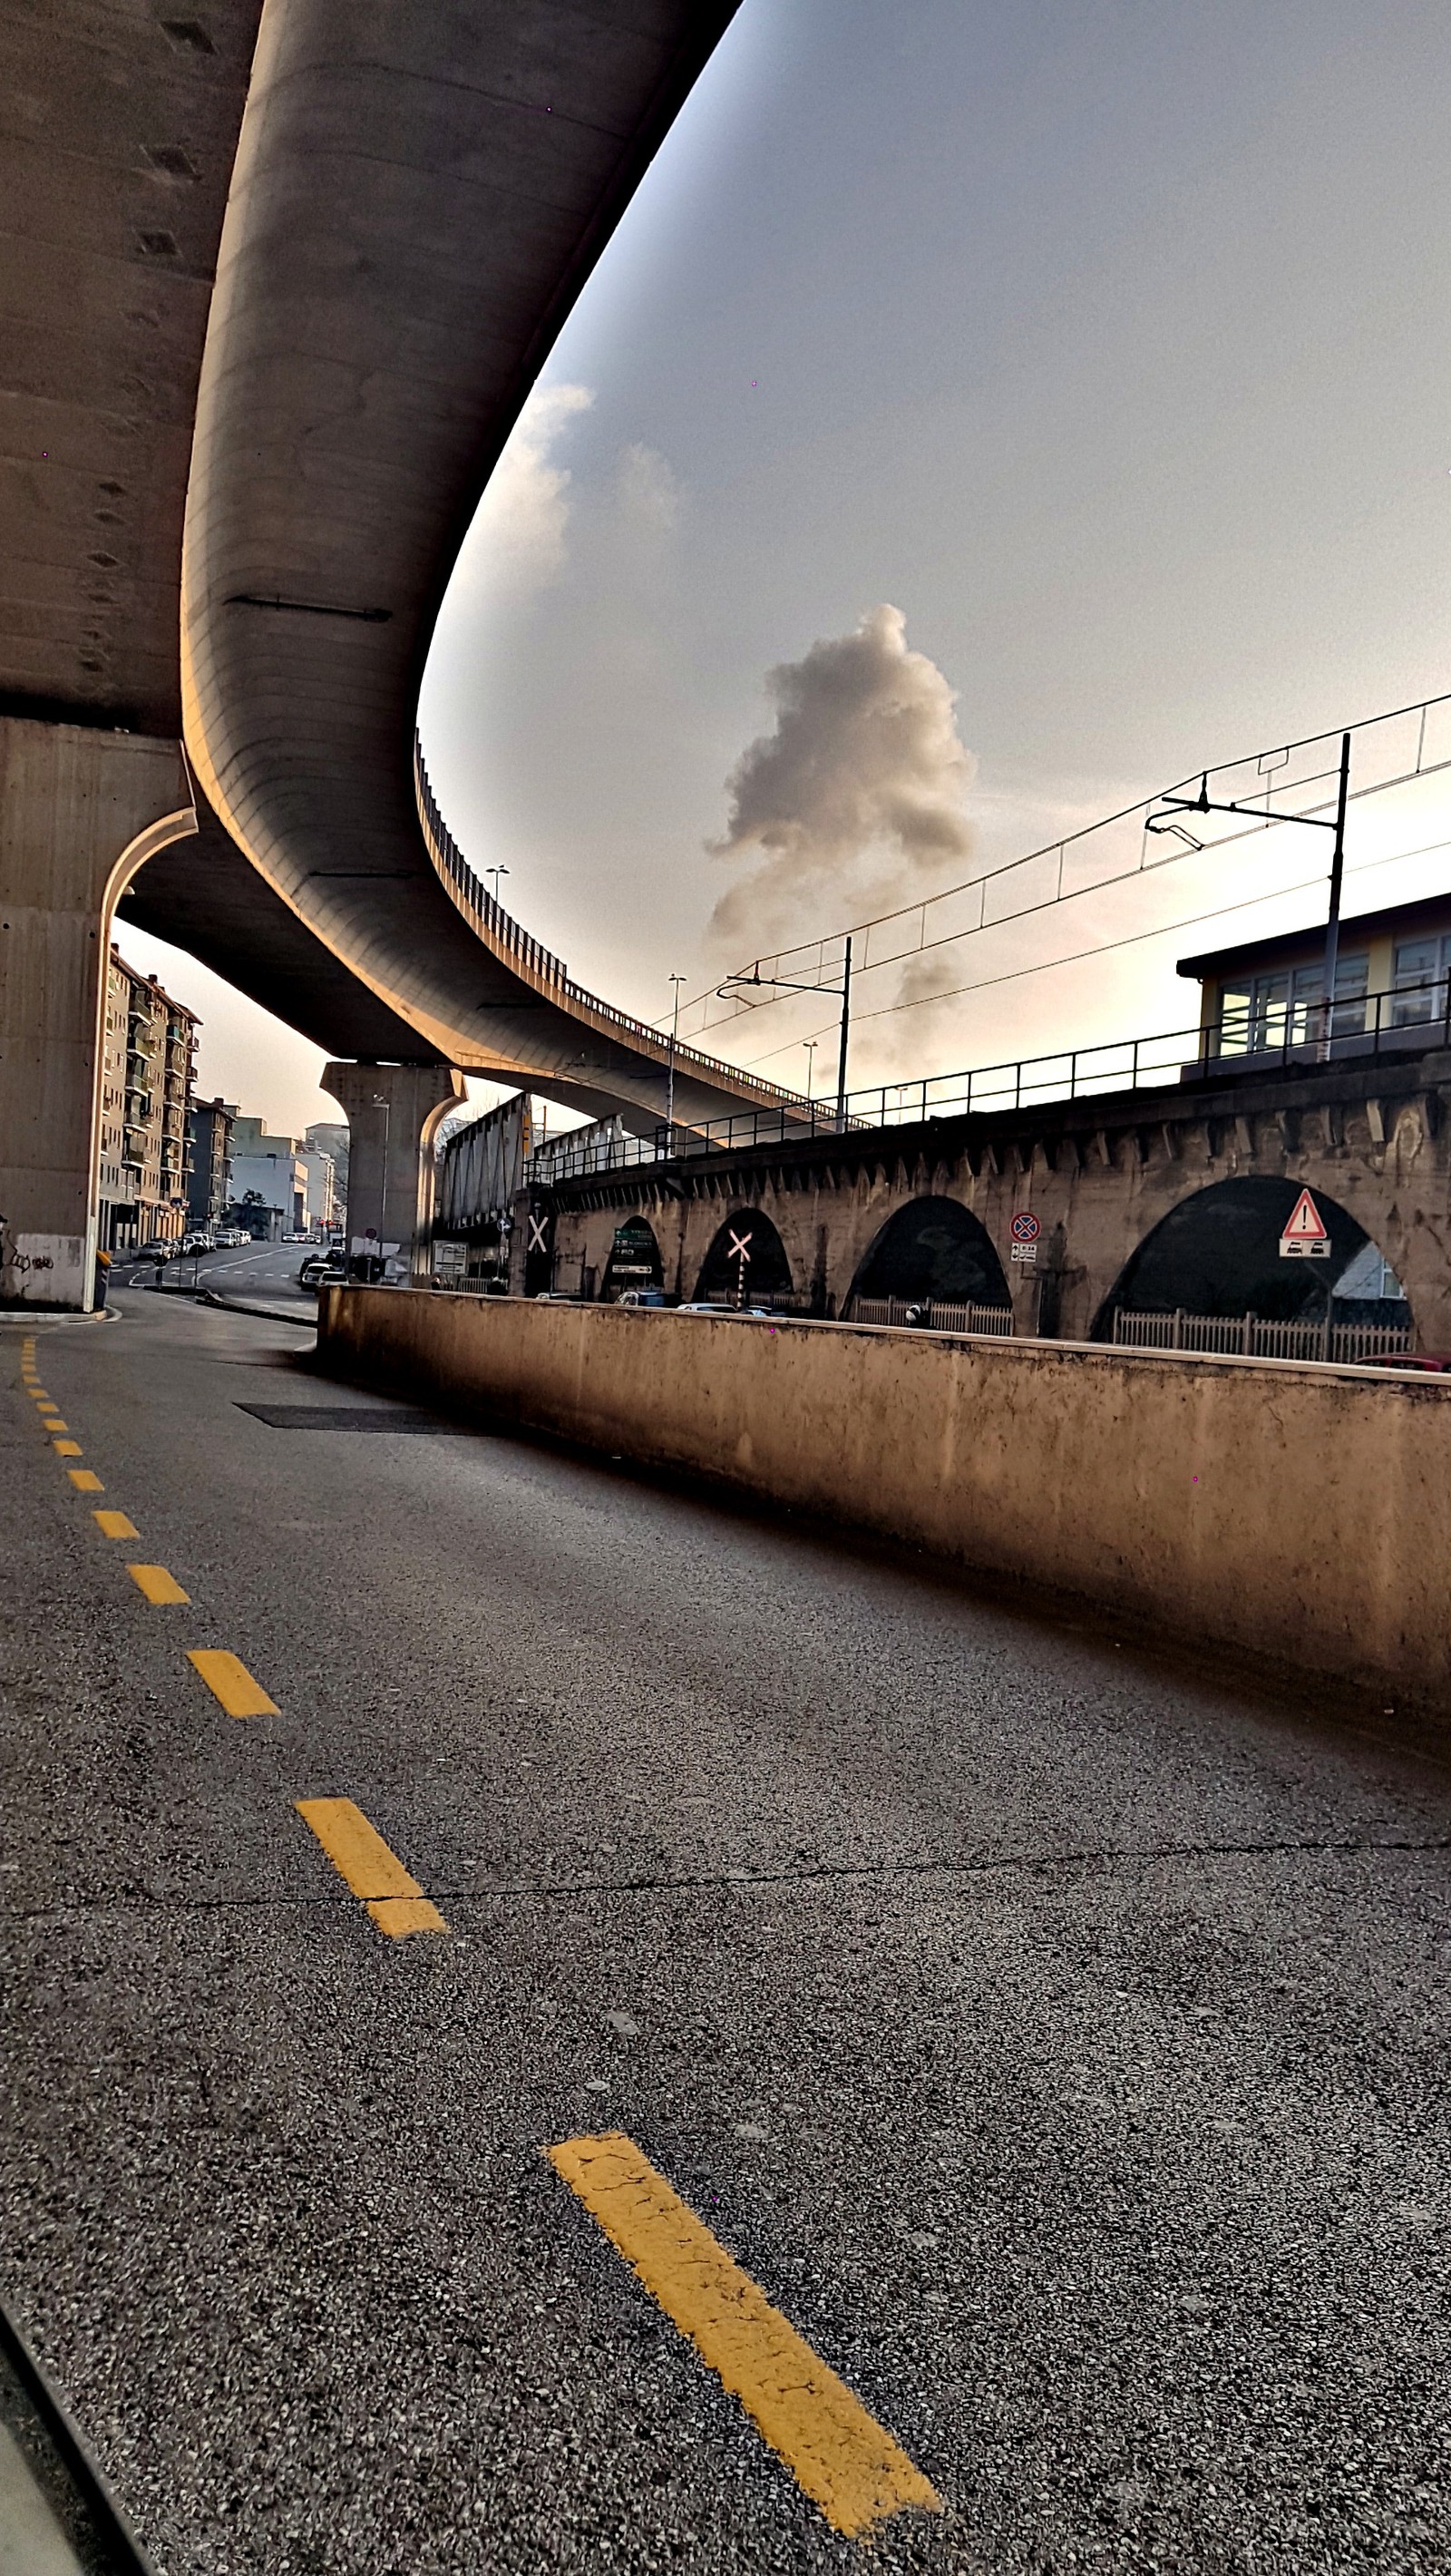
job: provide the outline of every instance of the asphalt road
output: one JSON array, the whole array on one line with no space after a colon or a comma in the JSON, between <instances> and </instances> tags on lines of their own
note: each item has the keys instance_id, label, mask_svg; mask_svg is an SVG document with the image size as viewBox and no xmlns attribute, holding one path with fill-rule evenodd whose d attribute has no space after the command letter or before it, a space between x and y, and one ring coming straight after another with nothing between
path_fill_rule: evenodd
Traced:
<instances>
[{"instance_id":1,"label":"asphalt road","mask_svg":"<svg viewBox=\"0 0 1451 2576\"><path fill-rule=\"evenodd\" d=\"M177 1258L162 1266L117 1260L110 1281L116 1292L129 1288L170 1294L198 1287L233 1300L295 1307L300 1315L316 1316L316 1296L299 1288L298 1273L303 1261L319 1247L309 1243L276 1243L222 1248L197 1258Z\"/></svg>"},{"instance_id":2,"label":"asphalt road","mask_svg":"<svg viewBox=\"0 0 1451 2576\"><path fill-rule=\"evenodd\" d=\"M481 1432L355 1427L384 1401L299 1371L306 1330L137 1293L116 1323L38 1328L32 1388L18 1327L0 1333L5 1542L4 2152L0 2282L164 2576L443 2576L443 2570L834 2570L864 2563L603 2232L545 2150L622 2131L937 2493L943 2510L898 2512L871 2543L877 2570L1440 2570L1446 2565L1448 2100L1443 1976L1451 1786L1445 1761L1095 1632L1027 1616L882 1556ZM298 1799L353 1800L448 1928L389 1938L295 1809ZM228 1716L187 1650L234 1654L278 1713ZM336 1428L274 1427L246 1406L332 1412ZM148 1601L130 1562L165 1568L189 1601ZM42 1430L41 1389L69 1429Z\"/></svg>"}]
</instances>

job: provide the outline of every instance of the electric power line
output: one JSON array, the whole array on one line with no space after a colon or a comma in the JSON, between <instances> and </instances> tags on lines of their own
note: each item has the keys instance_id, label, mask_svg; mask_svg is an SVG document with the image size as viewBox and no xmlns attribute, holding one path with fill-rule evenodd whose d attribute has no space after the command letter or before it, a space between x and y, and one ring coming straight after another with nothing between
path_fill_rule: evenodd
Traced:
<instances>
[{"instance_id":1,"label":"electric power line","mask_svg":"<svg viewBox=\"0 0 1451 2576\"><path fill-rule=\"evenodd\" d=\"M853 1026L964 996L1161 938L1167 938L1230 914L1242 913L1324 885L1323 874L1169 923L1062 956L1013 969L941 992L915 996L854 1015ZM1345 870L1347 879L1450 849L1451 840L1442 840ZM806 1042L798 1036L748 1062L742 1069L751 1070Z\"/></svg>"}]
</instances>

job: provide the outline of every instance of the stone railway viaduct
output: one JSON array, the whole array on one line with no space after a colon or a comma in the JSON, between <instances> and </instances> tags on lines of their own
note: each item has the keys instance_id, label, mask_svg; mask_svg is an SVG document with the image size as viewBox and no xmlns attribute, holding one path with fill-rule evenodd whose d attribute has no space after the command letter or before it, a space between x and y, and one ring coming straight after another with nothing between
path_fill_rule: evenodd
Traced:
<instances>
[{"instance_id":1,"label":"stone railway viaduct","mask_svg":"<svg viewBox=\"0 0 1451 2576\"><path fill-rule=\"evenodd\" d=\"M747 1147L563 1183L535 1202L535 1216L552 1215L556 1280L568 1290L583 1270L603 1282L616 1229L631 1216L645 1218L659 1242L666 1288L690 1298L723 1220L756 1210L778 1229L794 1288L818 1314L841 1315L867 1256L891 1219L912 1201L936 1196L962 1205L983 1225L1011 1288L1016 1333L1092 1338L1128 1262L1161 1221L1190 1197L1243 1177L1310 1187L1323 1206L1342 1208L1382 1252L1405 1288L1420 1348L1451 1348L1451 1053L1440 1047L1363 1063L1215 1077L1175 1085L775 1145ZM1042 1227L1036 1268L1009 1261L1011 1219L1031 1209ZM516 1227L514 1256L521 1273L527 1227Z\"/></svg>"}]
</instances>

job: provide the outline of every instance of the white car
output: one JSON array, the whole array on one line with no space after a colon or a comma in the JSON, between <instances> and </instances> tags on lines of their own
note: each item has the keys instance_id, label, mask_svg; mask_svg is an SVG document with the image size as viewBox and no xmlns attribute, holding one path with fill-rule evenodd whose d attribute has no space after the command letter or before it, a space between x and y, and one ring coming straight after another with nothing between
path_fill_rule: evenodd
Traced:
<instances>
[{"instance_id":1,"label":"white car","mask_svg":"<svg viewBox=\"0 0 1451 2576\"><path fill-rule=\"evenodd\" d=\"M778 1321L771 1310L755 1307L730 1307L704 1302L685 1303L670 1311L685 1315L697 1315L725 1319Z\"/></svg>"}]
</instances>

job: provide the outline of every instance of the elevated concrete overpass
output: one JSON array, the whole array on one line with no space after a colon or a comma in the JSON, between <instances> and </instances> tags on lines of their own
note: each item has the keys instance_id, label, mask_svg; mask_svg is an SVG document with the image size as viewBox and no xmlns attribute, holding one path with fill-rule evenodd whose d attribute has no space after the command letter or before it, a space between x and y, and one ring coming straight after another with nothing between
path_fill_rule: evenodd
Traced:
<instances>
[{"instance_id":1,"label":"elevated concrete overpass","mask_svg":"<svg viewBox=\"0 0 1451 2576\"><path fill-rule=\"evenodd\" d=\"M0 488L0 829L8 933L0 977L0 1243L83 1279L90 1269L99 975L114 910L187 949L338 1058L432 1070L436 1100L454 1095L456 1069L521 1080L572 1106L652 1122L664 1113L667 1043L588 993L480 891L436 816L423 823L413 727L422 668L459 543L537 372L657 145L734 10L735 0L603 0L503 14L477 0L332 8L320 0L210 0L201 16L163 16L136 0L49 15L21 0L0 0L0 153L8 209L0 255L5 462ZM685 1048L676 1067L676 1114L692 1122L779 1091ZM149 814L135 801L147 765L161 786ZM170 784L179 735L191 766Z\"/></svg>"}]
</instances>

